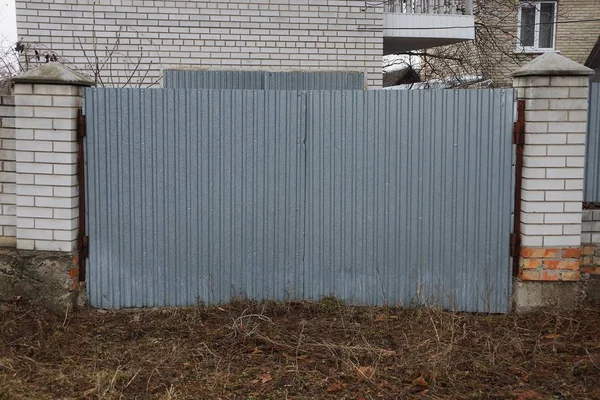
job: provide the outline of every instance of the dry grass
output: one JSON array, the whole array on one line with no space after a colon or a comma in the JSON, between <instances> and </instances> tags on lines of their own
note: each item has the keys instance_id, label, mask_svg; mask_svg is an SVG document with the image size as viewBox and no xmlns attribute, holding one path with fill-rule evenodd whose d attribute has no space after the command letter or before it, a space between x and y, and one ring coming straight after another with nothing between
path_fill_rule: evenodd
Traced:
<instances>
[{"instance_id":1,"label":"dry grass","mask_svg":"<svg viewBox=\"0 0 600 400\"><path fill-rule=\"evenodd\" d=\"M347 399L600 399L600 303L570 314L544 313L526 316L461 314L423 308L414 310L346 306L329 299L321 303L262 303L236 302L226 306L104 312L87 310L67 315L56 315L26 304L0 304L0 399L87 398L91 399L146 398L169 399L312 399L316 398Z\"/></svg>"}]
</instances>

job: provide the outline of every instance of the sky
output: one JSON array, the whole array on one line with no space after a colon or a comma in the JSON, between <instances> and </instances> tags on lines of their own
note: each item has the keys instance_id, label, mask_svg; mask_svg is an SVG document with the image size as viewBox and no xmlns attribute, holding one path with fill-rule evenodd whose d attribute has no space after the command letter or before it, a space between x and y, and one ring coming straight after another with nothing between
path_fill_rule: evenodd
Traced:
<instances>
[{"instance_id":1,"label":"sky","mask_svg":"<svg viewBox=\"0 0 600 400\"><path fill-rule=\"evenodd\" d=\"M17 40L16 18L15 7L15 0L0 0L0 47L3 48L13 45Z\"/></svg>"}]
</instances>

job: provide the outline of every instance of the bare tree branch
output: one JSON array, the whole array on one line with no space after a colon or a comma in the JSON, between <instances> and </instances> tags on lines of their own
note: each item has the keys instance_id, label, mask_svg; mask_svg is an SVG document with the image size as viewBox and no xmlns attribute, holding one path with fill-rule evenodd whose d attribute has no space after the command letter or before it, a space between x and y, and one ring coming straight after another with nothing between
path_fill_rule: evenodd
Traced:
<instances>
[{"instance_id":1,"label":"bare tree branch","mask_svg":"<svg viewBox=\"0 0 600 400\"><path fill-rule=\"evenodd\" d=\"M524 62L529 60L531 56L517 52L518 28L518 12L521 2L517 0L476 0L473 12L475 19L475 39L471 41L419 51L415 51L403 53L409 55L420 55L421 76L425 80L449 80L460 81L460 77L469 76L478 76L485 80L490 79L498 85L510 81L510 72ZM559 10L559 17L564 12Z\"/></svg>"}]
</instances>

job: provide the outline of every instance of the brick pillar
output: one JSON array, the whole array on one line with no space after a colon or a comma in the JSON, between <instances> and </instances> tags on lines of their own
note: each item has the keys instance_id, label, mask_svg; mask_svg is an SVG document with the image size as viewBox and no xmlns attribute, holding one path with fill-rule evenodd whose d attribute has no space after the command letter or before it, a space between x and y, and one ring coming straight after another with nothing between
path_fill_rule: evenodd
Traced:
<instances>
[{"instance_id":1,"label":"brick pillar","mask_svg":"<svg viewBox=\"0 0 600 400\"><path fill-rule=\"evenodd\" d=\"M580 277L579 265L582 219L583 181L584 176L588 86L591 70L555 53L546 53L514 73L513 86L517 89L519 99L526 99L524 161L522 186L521 241L519 278L523 281L578 281Z\"/></svg>"},{"instance_id":2,"label":"brick pillar","mask_svg":"<svg viewBox=\"0 0 600 400\"><path fill-rule=\"evenodd\" d=\"M77 250L78 219L77 153L77 112L82 102L82 87L93 85L86 78L57 63L48 63L28 72L16 78L14 87L16 107L17 230L16 234L17 248L23 250L40 250L64 252L73 252Z\"/></svg>"}]
</instances>

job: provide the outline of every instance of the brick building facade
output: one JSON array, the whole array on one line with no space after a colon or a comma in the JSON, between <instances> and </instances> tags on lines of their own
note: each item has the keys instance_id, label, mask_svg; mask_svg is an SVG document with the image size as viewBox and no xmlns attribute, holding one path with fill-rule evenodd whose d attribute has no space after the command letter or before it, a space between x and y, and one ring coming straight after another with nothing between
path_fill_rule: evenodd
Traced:
<instances>
[{"instance_id":1,"label":"brick building facade","mask_svg":"<svg viewBox=\"0 0 600 400\"><path fill-rule=\"evenodd\" d=\"M381 87L381 61L383 50L383 10L381 6L364 8L364 1L352 0L320 0L308 2L301 0L225 0L221 1L199 0L177 1L129 0L16 0L18 37L25 44L30 64L37 64L36 49L41 56L49 52L58 56L59 60L93 77L100 85L113 86L129 85L146 87L160 83L162 70L168 68L315 70L359 71L366 73L368 87Z\"/></svg>"},{"instance_id":2,"label":"brick building facade","mask_svg":"<svg viewBox=\"0 0 600 400\"><path fill-rule=\"evenodd\" d=\"M596 0L564 0L559 3L559 17L557 27L557 32L556 49L564 56L582 64L585 63L600 34L600 3ZM571 20L585 21L587 22L569 23L562 23Z\"/></svg>"},{"instance_id":3,"label":"brick building facade","mask_svg":"<svg viewBox=\"0 0 600 400\"><path fill-rule=\"evenodd\" d=\"M547 51L555 51L568 58L584 65L600 35L600 2L595 0L480 0L475 12L476 19L479 25L475 41L434 49L429 52L442 57L432 57L424 63L425 67L421 74L424 79L429 79L455 75L481 75L486 79L491 79L494 86L512 86L511 73ZM540 50L519 48L520 22L519 8L524 5L539 8L541 3L553 5L556 11L556 23L552 24L554 44L551 49ZM549 26L547 24L536 22L535 27Z\"/></svg>"},{"instance_id":4,"label":"brick building facade","mask_svg":"<svg viewBox=\"0 0 600 400\"><path fill-rule=\"evenodd\" d=\"M561 0L557 2L557 13L556 34L555 50L564 56L580 64L584 65L600 34L600 2L597 0ZM541 53L534 51L533 53L519 54L519 59L522 64L531 61ZM512 72L516 67L516 63L509 64L505 67Z\"/></svg>"}]
</instances>

